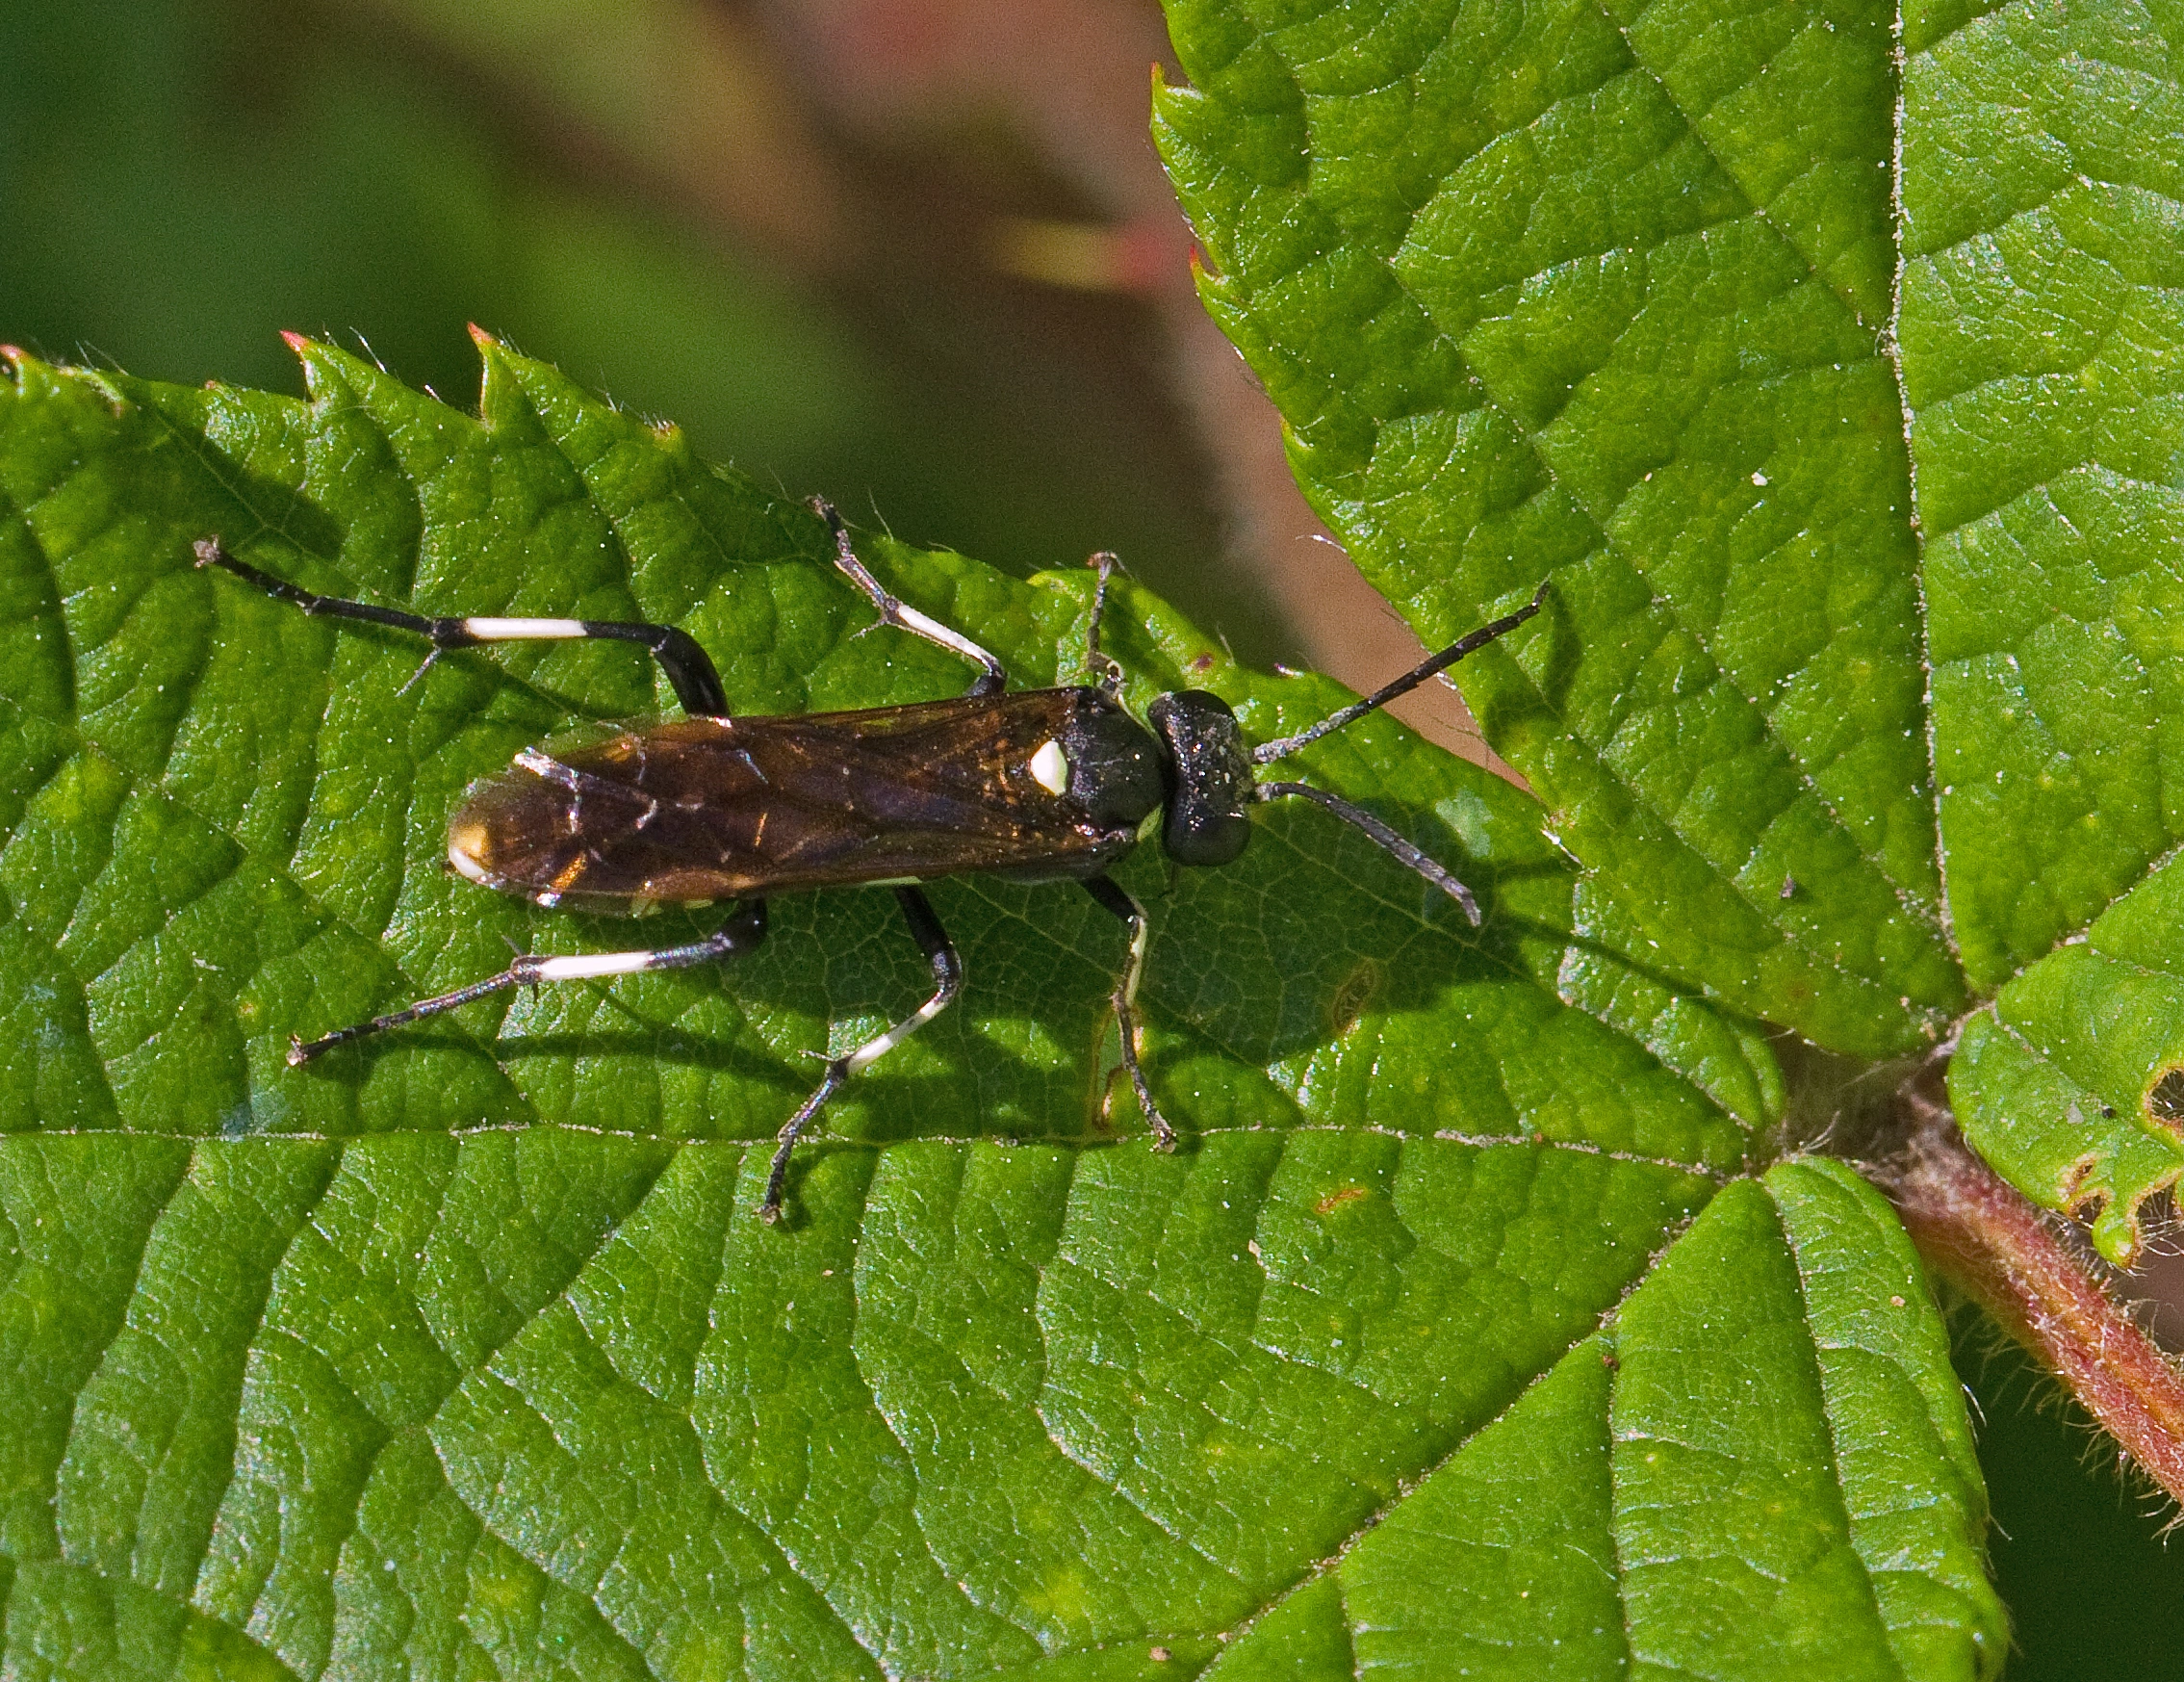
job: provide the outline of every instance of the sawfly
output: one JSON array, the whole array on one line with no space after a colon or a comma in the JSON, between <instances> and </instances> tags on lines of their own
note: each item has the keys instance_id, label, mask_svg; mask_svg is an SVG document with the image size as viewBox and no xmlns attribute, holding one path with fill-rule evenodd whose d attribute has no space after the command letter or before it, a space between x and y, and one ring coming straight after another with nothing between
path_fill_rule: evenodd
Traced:
<instances>
[{"instance_id":1,"label":"sawfly","mask_svg":"<svg viewBox=\"0 0 2184 1682\"><path fill-rule=\"evenodd\" d=\"M1129 930L1128 958L1112 993L1122 1059L1158 1149L1176 1144L1139 1061L1134 1005L1148 941L1146 912L1108 872L1155 829L1175 865L1211 867L1237 860L1251 835L1253 804L1302 797L1354 827L1479 921L1477 903L1464 884L1367 811L1305 783L1257 779L1254 772L1405 693L1538 613L1546 593L1455 641L1398 679L1296 735L1250 746L1226 702L1188 688L1156 697L1140 720L1120 703L1121 672L1100 650L1099 630L1116 557L1097 554L1084 684L1010 693L1003 664L982 646L889 594L861 561L836 510L813 499L834 538L835 563L889 625L953 653L979 670L959 699L798 716L732 716L714 662L684 631L654 624L552 618L432 617L307 592L235 557L213 536L194 544L198 566L220 567L308 614L392 627L426 637L437 652L502 641L605 639L638 644L657 660L686 715L574 749L522 752L506 771L473 784L449 822L448 862L467 880L547 906L621 913L733 902L718 932L692 945L576 956L518 956L502 972L290 1048L290 1065L510 988L717 963L752 951L764 938L771 896L821 888L889 885L934 976L934 992L917 1010L827 1065L818 1086L781 1128L759 1213L777 1222L792 1148L840 1086L948 1007L962 988L962 962L919 884L973 871L1023 882L1074 881Z\"/></svg>"}]
</instances>

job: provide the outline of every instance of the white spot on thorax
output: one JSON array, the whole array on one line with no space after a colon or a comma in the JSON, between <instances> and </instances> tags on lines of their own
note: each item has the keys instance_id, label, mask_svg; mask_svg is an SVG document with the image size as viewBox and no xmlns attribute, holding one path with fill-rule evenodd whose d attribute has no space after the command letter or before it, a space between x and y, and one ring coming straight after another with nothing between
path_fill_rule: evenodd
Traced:
<instances>
[{"instance_id":1,"label":"white spot on thorax","mask_svg":"<svg viewBox=\"0 0 2184 1682\"><path fill-rule=\"evenodd\" d=\"M1067 757L1058 741L1050 738L1034 753L1029 765L1032 776L1042 788L1059 796L1067 790L1070 768Z\"/></svg>"}]
</instances>

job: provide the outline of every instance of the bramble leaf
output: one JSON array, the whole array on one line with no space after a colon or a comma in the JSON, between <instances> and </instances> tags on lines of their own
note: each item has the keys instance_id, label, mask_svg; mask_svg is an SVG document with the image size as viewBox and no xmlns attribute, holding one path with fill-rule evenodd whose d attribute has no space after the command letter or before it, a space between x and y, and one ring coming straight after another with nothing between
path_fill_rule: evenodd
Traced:
<instances>
[{"instance_id":1,"label":"bramble leaf","mask_svg":"<svg viewBox=\"0 0 2184 1682\"><path fill-rule=\"evenodd\" d=\"M2151 905L2184 816L2170 793L2177 608L2184 603L2172 392L2184 353L2170 251L2183 174L2175 46L2132 7L1783 5L1751 14L1703 7L1330 6L1279 16L1235 0L1177 0L1171 13L1190 86L1160 97L1162 142L1211 258L1204 295L1285 411L1299 480L1364 566L1432 640L1553 574L1551 634L1489 651L1459 675L1491 737L1546 800L1554 827L1619 917L1587 932L1711 998L1859 1057L1905 1056L1964 1033L1949 1090L1967 1135L2040 1203L2087 1212L2112 1260L2139 1253L2141 1202L2184 1174L2184 1140L2163 1086L2180 1063L2163 985L2073 949L2140 894Z\"/></svg>"},{"instance_id":2,"label":"bramble leaf","mask_svg":"<svg viewBox=\"0 0 2184 1682\"><path fill-rule=\"evenodd\" d=\"M1783 1078L1759 1033L1581 931L1604 918L1526 795L1374 718L1300 756L1300 771L1383 813L1481 893L1484 927L1318 812L1275 814L1240 865L1166 879L1156 857L1129 867L1159 925L1144 995L1151 1078L1187 1142L1174 1157L1148 1150L1109 1036L1121 932L1074 889L947 880L932 891L970 974L962 1004L856 1082L798 1159L784 1229L754 1218L774 1130L813 1080L809 1052L853 1044L922 997L922 963L878 893L784 898L766 946L729 969L540 989L291 1070L286 1041L497 970L507 947L591 951L704 929L704 913L632 922L554 916L448 876L446 817L466 783L575 718L644 713L667 696L627 647L514 644L433 661L402 635L313 620L190 559L203 534L306 586L449 611L666 619L716 651L736 709L802 712L954 693L959 662L888 632L827 563L823 528L534 364L488 344L482 419L465 417L327 348L301 346L311 401L165 387L21 361L0 400L7 587L23 608L1 644L7 1049L0 1067L0 1357L21 1380L0 1433L0 1555L10 1575L7 1663L28 1674L1169 1676L1235 1667L1350 1594L1391 1609L1391 1641L1435 1643L1448 1591L1495 1598L1507 1560L1443 1557L1438 1504L1496 1501L1518 1529L1554 1513L1630 1616L1600 1627L1649 1651L1679 1597L1650 1450L1709 1303L1729 1287L1750 1336L1710 1352L1795 1398L1754 1413L1724 1389L1721 1443L1751 1476L1692 1489L1702 1532L1814 1447L1836 1458L1799 1470L1795 1537L1738 1540L1755 1572L1871 1586L1846 1652L1979 1651L1998 1626L1976 1575L1980 1495L1924 1285L1873 1193L1830 1168L1792 1170L1702 1216L1783 1113ZM1075 568L1024 581L867 538L894 588L996 648L1024 681L1075 676L1091 579ZM1189 681L1222 692L1259 737L1293 730L1335 704L1329 685L1237 672L1161 605L1125 589L1109 626L1135 701ZM1895 1244L1892 1271L1834 1278L1832 1220ZM1901 1466L1862 1495L1863 1423L1886 1416ZM1758 1643L1810 1620L1805 1590L1740 1614ZM1543 1594L1507 1626L1552 1642L1563 1616ZM1614 1438L1619 1493L1567 1443Z\"/></svg>"},{"instance_id":3,"label":"bramble leaf","mask_svg":"<svg viewBox=\"0 0 2184 1682\"><path fill-rule=\"evenodd\" d=\"M1410 608L1428 642L1554 579L1543 633L1467 661L1462 684L1489 735L1547 803L1551 822L1630 927L1600 933L1735 1008L1843 1051L1885 1057L1930 1046L1966 1000L1942 927L1902 414L1876 335L1887 320L1887 194L1889 137L1887 17L1787 5L1734 28L1704 8L1335 6L1262 27L1249 8L1210 1L1171 9L1177 47L1193 84L1158 101L1162 143L1212 261L1204 296L1285 411L1299 480L1376 583Z\"/></svg>"},{"instance_id":4,"label":"bramble leaf","mask_svg":"<svg viewBox=\"0 0 2184 1682\"><path fill-rule=\"evenodd\" d=\"M1431 641L1551 586L1542 617L1460 668L1476 710L1546 807L1370 719L1304 755L1303 773L1374 808L1481 892L1481 930L1322 813L1275 811L1236 867L1124 877L1154 908L1147 1060L1186 1151L1148 1152L1111 1038L1120 930L1069 887L935 886L971 977L962 1004L855 1083L797 1164L786 1231L752 1219L772 1131L838 1051L922 997L924 967L878 894L782 900L768 945L725 972L639 975L490 1003L293 1073L285 1044L544 951L694 939L704 913L630 925L500 901L441 871L446 815L467 782L573 720L660 709L668 693L626 648L513 645L434 663L402 637L319 624L188 563L207 530L283 578L430 610L659 619L716 652L737 710L804 712L955 693L959 662L886 632L830 568L818 522L493 344L476 422L322 347L303 346L309 403L21 365L0 401L0 1001L12 1033L0 1065L0 1331L26 1399L0 1431L9 1663L31 1672L1117 1676L1699 1673L1992 1675L2005 1639L1980 1563L1984 1500L1938 1319L1888 1206L1841 1165L1775 1156L1830 1114L1842 1066L1779 1048L1771 1023L1889 1077L1941 1046L1966 1130L2031 1196L2086 1212L2111 1256L2137 1247L2139 1203L2184 1169L2163 715L2176 583L2169 466L2173 57L2153 23L2115 8L1906 13L1862 9L1173 3L1188 87L1160 96L1160 137L1212 258L1206 297L1284 409L1306 492ZM997 650L1022 683L1073 680L1090 583L1073 566L1027 580L862 537L892 587ZM1185 683L1217 689L1263 739L1325 712L1330 686L1241 673L1158 602L1125 589L1109 627L1135 703Z\"/></svg>"}]
</instances>

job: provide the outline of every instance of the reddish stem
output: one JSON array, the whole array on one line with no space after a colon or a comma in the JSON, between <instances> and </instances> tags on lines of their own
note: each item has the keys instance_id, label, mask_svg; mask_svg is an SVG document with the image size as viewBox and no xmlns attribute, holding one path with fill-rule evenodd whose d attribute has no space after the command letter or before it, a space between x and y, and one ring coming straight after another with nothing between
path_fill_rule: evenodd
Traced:
<instances>
[{"instance_id":1,"label":"reddish stem","mask_svg":"<svg viewBox=\"0 0 2184 1682\"><path fill-rule=\"evenodd\" d=\"M2091 1271L2087 1257L2062 1239L2048 1216L1992 1172L1966 1144L1945 1105L1914 1087L1901 1095L1918 1120L1904 1156L1869 1172L1889 1197L1927 1263L1970 1296L2065 1382L2088 1413L2173 1498L2184 1504L2184 1378Z\"/></svg>"}]
</instances>

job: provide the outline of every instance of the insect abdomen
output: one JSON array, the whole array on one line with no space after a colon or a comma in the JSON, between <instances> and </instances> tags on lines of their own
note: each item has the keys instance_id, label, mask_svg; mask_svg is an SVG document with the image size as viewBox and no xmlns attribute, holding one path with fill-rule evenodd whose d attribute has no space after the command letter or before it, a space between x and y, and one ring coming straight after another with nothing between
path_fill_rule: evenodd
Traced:
<instances>
[{"instance_id":1,"label":"insect abdomen","mask_svg":"<svg viewBox=\"0 0 2184 1682\"><path fill-rule=\"evenodd\" d=\"M699 901L989 870L1023 877L1091 877L1134 846L1143 798L1122 811L1091 812L1071 780L1056 776L1055 760L1084 737L1081 713L1107 706L1092 690L1060 689L802 718L687 719L573 749L526 752L505 774L475 784L450 823L450 864L472 881L546 902L626 912L656 902Z\"/></svg>"}]
</instances>

